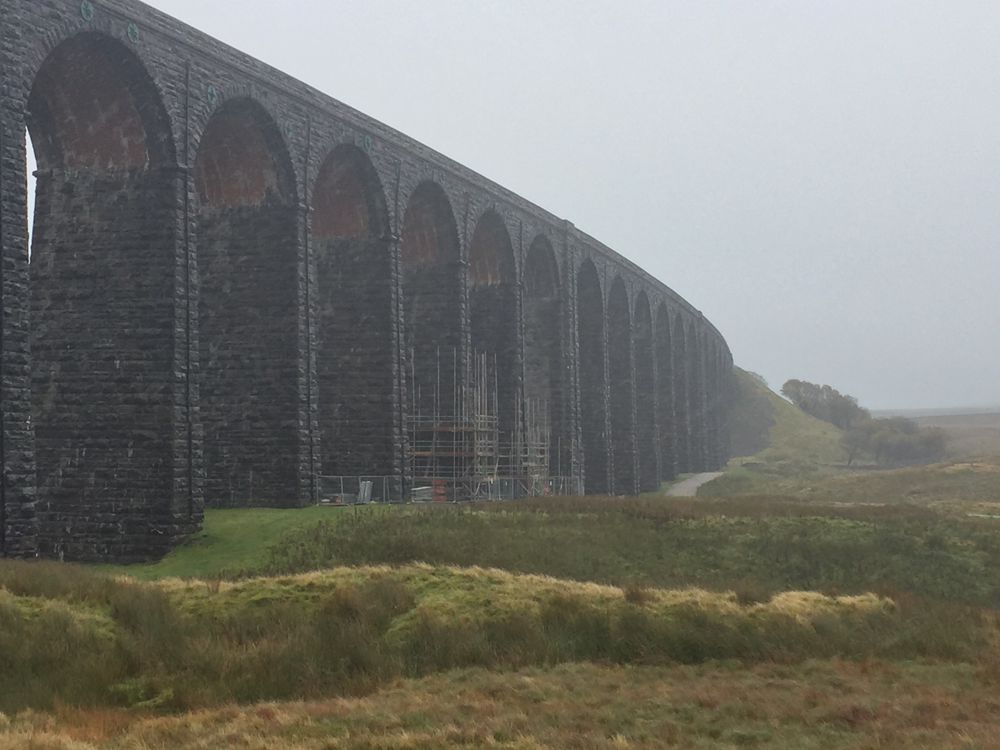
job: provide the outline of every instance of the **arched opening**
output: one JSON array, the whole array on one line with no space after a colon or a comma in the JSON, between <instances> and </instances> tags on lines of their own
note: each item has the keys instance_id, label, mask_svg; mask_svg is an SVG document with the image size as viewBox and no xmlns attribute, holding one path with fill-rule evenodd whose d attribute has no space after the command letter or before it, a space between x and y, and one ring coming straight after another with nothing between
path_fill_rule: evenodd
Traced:
<instances>
[{"instance_id":1,"label":"arched opening","mask_svg":"<svg viewBox=\"0 0 1000 750\"><path fill-rule=\"evenodd\" d=\"M497 419L499 446L497 458L497 474L510 477L519 474L525 436L518 425L520 384L517 327L517 296L514 257L510 238L502 218L495 211L487 211L479 220L469 245L468 290L471 353L478 366L473 369L485 374L486 393L479 393L480 401L484 396L489 409Z\"/></svg>"},{"instance_id":2,"label":"arched opening","mask_svg":"<svg viewBox=\"0 0 1000 750\"><path fill-rule=\"evenodd\" d=\"M34 233L35 209L37 186L37 176L38 166L30 133L25 129L26 178L27 236L28 241L27 245L28 257L30 262L32 238Z\"/></svg>"},{"instance_id":3,"label":"arched opening","mask_svg":"<svg viewBox=\"0 0 1000 750\"><path fill-rule=\"evenodd\" d=\"M392 260L384 195L377 175L365 152L349 144L335 147L319 171L313 193L312 237L317 264L317 367L321 473L328 476L393 475L395 444L393 425L395 370Z\"/></svg>"},{"instance_id":4,"label":"arched opening","mask_svg":"<svg viewBox=\"0 0 1000 750\"><path fill-rule=\"evenodd\" d=\"M691 322L687 331L687 357L688 413L690 444L688 455L690 470L696 472L703 471L705 467L705 372L701 338L695 324Z\"/></svg>"},{"instance_id":5,"label":"arched opening","mask_svg":"<svg viewBox=\"0 0 1000 750\"><path fill-rule=\"evenodd\" d=\"M692 471L691 456L690 402L691 366L686 343L686 330L681 316L677 314L674 321L673 342L674 402L675 430L673 431L677 473L686 473Z\"/></svg>"},{"instance_id":6,"label":"arched opening","mask_svg":"<svg viewBox=\"0 0 1000 750\"><path fill-rule=\"evenodd\" d=\"M581 265L577 275L577 303L580 385L580 413L584 459L584 490L586 494L606 494L610 491L609 480L608 426L607 419L607 394L605 374L605 350L604 305L600 282L594 264L588 260Z\"/></svg>"},{"instance_id":7,"label":"arched opening","mask_svg":"<svg viewBox=\"0 0 1000 750\"><path fill-rule=\"evenodd\" d=\"M32 421L35 438L41 552L73 559L141 559L163 553L194 517L194 507L182 512L173 504L175 420L184 418L175 407L175 270L178 236L176 175L163 168L176 162L168 118L156 86L136 56L122 44L104 35L88 33L74 36L56 47L39 68L29 97L26 119L37 170L30 271L31 293Z\"/></svg>"},{"instance_id":8,"label":"arched opening","mask_svg":"<svg viewBox=\"0 0 1000 750\"><path fill-rule=\"evenodd\" d=\"M657 490L659 486L657 411L658 400L656 394L652 316L649 300L645 292L640 292L636 297L634 323L634 348L636 395L636 411L639 469L639 491L652 492Z\"/></svg>"},{"instance_id":9,"label":"arched opening","mask_svg":"<svg viewBox=\"0 0 1000 750\"><path fill-rule=\"evenodd\" d=\"M613 473L613 494L632 495L637 493L636 476L635 404L634 400L632 330L630 305L624 283L619 276L612 284L608 301L608 336Z\"/></svg>"},{"instance_id":10,"label":"arched opening","mask_svg":"<svg viewBox=\"0 0 1000 750\"><path fill-rule=\"evenodd\" d=\"M568 476L570 472L570 445L563 435L561 402L563 389L561 375L562 352L561 337L562 313L557 264L551 245L544 236L539 236L532 244L527 254L523 273L524 365L526 409L529 432L533 415L544 420L549 435L548 456L548 471L550 475Z\"/></svg>"},{"instance_id":11,"label":"arched opening","mask_svg":"<svg viewBox=\"0 0 1000 750\"><path fill-rule=\"evenodd\" d=\"M466 465L453 456L445 456L438 448L442 441L451 443L456 433L447 426L456 424L465 411L461 390L465 381L466 355L463 343L466 331L462 322L462 297L463 285L457 229L449 200L441 187L431 182L424 182L411 194L404 219L400 249L401 259L408 393L409 474L418 485L444 477L451 479L464 473Z\"/></svg>"},{"instance_id":12,"label":"arched opening","mask_svg":"<svg viewBox=\"0 0 1000 750\"><path fill-rule=\"evenodd\" d=\"M666 305L662 304L657 308L656 327L656 368L657 422L660 456L660 479L666 481L672 480L676 475L676 456L675 447L677 423L675 416L675 383L671 325L670 316Z\"/></svg>"},{"instance_id":13,"label":"arched opening","mask_svg":"<svg viewBox=\"0 0 1000 750\"><path fill-rule=\"evenodd\" d=\"M721 404L719 382L719 354L714 342L707 342L705 359L706 365L706 398L707 402L706 415L706 470L715 470L720 464L720 452L719 447Z\"/></svg>"},{"instance_id":14,"label":"arched opening","mask_svg":"<svg viewBox=\"0 0 1000 750\"><path fill-rule=\"evenodd\" d=\"M198 202L197 246L199 279L200 399L205 443L206 503L215 506L296 505L300 447L299 404L297 213L293 178L280 132L261 106L247 98L227 102L212 116L200 141L194 171Z\"/></svg>"}]
</instances>

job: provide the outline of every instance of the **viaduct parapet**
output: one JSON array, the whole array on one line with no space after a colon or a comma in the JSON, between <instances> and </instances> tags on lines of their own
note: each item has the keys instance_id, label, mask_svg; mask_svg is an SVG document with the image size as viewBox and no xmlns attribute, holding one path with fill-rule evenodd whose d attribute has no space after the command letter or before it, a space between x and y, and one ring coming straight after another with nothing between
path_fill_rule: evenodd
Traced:
<instances>
[{"instance_id":1,"label":"viaduct parapet","mask_svg":"<svg viewBox=\"0 0 1000 750\"><path fill-rule=\"evenodd\" d=\"M718 468L727 460L725 417L732 358L724 338L698 311L661 282L575 227L435 151L170 17L133 0L0 0L0 303L0 556L46 556L80 560L138 560L159 556L200 527L205 506L298 506L319 502L359 478L372 477L380 500L502 497L530 493L634 494L652 490L678 473ZM32 246L28 246L26 151L28 132L38 164Z\"/></svg>"}]
</instances>

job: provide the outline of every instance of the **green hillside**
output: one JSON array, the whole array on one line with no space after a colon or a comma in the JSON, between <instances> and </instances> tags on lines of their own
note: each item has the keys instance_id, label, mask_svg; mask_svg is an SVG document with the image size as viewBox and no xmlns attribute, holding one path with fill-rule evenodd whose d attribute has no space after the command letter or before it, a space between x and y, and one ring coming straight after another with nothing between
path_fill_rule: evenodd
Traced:
<instances>
[{"instance_id":1,"label":"green hillside","mask_svg":"<svg viewBox=\"0 0 1000 750\"><path fill-rule=\"evenodd\" d=\"M839 443L843 432L837 427L809 415L770 389L752 373L736 368L735 372L737 397L733 417L741 434L753 434L759 436L756 441L740 440L736 446L758 442L767 445L753 454L734 457L730 462L725 476L703 487L698 495L777 494L793 494L816 475L828 473L842 466L846 456Z\"/></svg>"},{"instance_id":2,"label":"green hillside","mask_svg":"<svg viewBox=\"0 0 1000 750\"><path fill-rule=\"evenodd\" d=\"M770 446L756 455L755 459L772 464L786 462L791 462L822 466L839 464L844 461L844 453L840 446L842 431L835 426L811 416L742 371L737 376L747 378L762 396L766 397L773 408L774 423L770 431Z\"/></svg>"}]
</instances>

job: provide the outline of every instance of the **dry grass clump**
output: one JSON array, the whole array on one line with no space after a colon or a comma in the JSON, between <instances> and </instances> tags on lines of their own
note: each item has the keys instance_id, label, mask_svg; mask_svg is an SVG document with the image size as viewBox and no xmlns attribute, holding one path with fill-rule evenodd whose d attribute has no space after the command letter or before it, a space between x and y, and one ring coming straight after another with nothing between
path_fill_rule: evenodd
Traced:
<instances>
[{"instance_id":1,"label":"dry grass clump","mask_svg":"<svg viewBox=\"0 0 1000 750\"><path fill-rule=\"evenodd\" d=\"M767 600L743 604L737 592L643 588L640 596L618 587L499 570L414 564L400 567L373 566L217 583L173 580L154 585L109 578L75 591L44 585L37 597L26 590L37 571L26 565L20 594L0 593L0 710L15 711L63 704L92 707L131 707L149 711L176 710L226 703L367 693L394 679L465 667L514 668L579 661L647 664L696 663L719 659L792 662L814 657L916 656L955 659L980 657L996 630L992 620L971 609L967 615L925 607L901 606L875 595L847 597L785 593Z\"/></svg>"}]
</instances>

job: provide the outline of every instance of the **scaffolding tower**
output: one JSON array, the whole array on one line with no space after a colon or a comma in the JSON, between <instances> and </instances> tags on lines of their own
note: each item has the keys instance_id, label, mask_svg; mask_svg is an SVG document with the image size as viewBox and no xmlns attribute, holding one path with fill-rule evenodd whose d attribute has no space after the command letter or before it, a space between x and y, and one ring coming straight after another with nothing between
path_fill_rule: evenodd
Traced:
<instances>
[{"instance_id":1,"label":"scaffolding tower","mask_svg":"<svg viewBox=\"0 0 1000 750\"><path fill-rule=\"evenodd\" d=\"M430 399L424 398L411 362L411 415L408 420L409 452L409 475L413 480L412 500L445 502L509 499L543 493L550 470L549 461L550 429L547 404L540 400L532 400L526 405L516 398L513 425L500 425L497 355L475 352L468 372L460 379L456 352L452 351L452 392L443 400L441 390L441 350L437 354L436 382Z\"/></svg>"}]
</instances>

